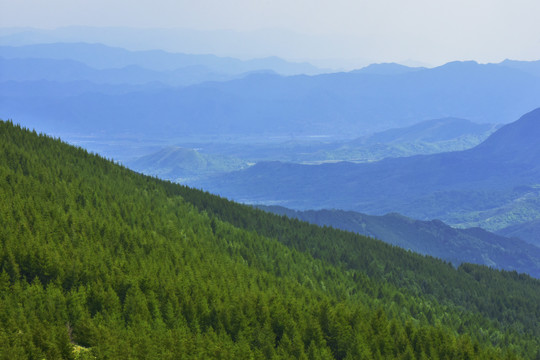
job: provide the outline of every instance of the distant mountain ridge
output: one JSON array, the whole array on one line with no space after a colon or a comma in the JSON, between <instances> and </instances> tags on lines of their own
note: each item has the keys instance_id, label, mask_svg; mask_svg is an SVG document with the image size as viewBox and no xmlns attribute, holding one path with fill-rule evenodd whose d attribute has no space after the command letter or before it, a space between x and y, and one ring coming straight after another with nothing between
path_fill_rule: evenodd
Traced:
<instances>
[{"instance_id":1,"label":"distant mountain ridge","mask_svg":"<svg viewBox=\"0 0 540 360\"><path fill-rule=\"evenodd\" d=\"M475 122L502 123L516 118L531 108L538 106L540 95L540 78L520 70L498 65L469 62L454 62L435 68L390 75L355 73L340 73L312 76L298 75L289 77L266 73L257 73L234 80L222 82L207 82L183 88L163 88L150 91L141 90L119 95L104 93L80 93L77 87L73 85L74 96L66 96L64 91L57 93L52 89L45 97L5 96L1 99L2 116L6 118L37 119L25 124L41 130L86 133L98 130L111 134L130 133L168 137L178 134L191 135L250 136L329 136L353 138L392 128L408 126L422 120L446 117L466 118ZM32 93L33 83L17 84L17 87L27 86L27 91Z\"/></svg>"},{"instance_id":2,"label":"distant mountain ridge","mask_svg":"<svg viewBox=\"0 0 540 360\"><path fill-rule=\"evenodd\" d=\"M491 233L479 228L455 229L438 220L428 221L415 220L395 213L382 216L373 216L350 211L336 210L318 210L296 211L277 206L256 206L263 210L309 222L321 226L330 226L340 229L379 239L383 241L415 252L440 258L451 262L455 265L465 262L480 264L507 270L516 270L520 272L526 272L535 277L540 278L540 248L518 239L512 239Z\"/></svg>"},{"instance_id":3,"label":"distant mountain ridge","mask_svg":"<svg viewBox=\"0 0 540 360\"><path fill-rule=\"evenodd\" d=\"M0 82L13 81L22 82L43 80L60 82L87 81L99 84L144 84L158 82L172 86L185 86L207 81L222 81L234 79L241 75L235 75L215 72L203 66L193 65L166 71L149 70L138 65L129 65L119 68L96 69L78 61L65 59L38 59L34 58L14 59L0 58Z\"/></svg>"},{"instance_id":4,"label":"distant mountain ridge","mask_svg":"<svg viewBox=\"0 0 540 360\"><path fill-rule=\"evenodd\" d=\"M308 63L292 63L276 57L270 57L261 59L243 60L227 57L221 57L209 54L201 55L177 53L173 53L160 50L132 51L95 43L51 43L47 44L40 44L20 46L0 46L0 57L14 59L37 58L63 60L70 59L98 69L119 68L133 65L156 71L173 71L181 68L202 67L208 72L235 75L264 69L271 70L284 75L321 73L321 70Z\"/></svg>"},{"instance_id":5,"label":"distant mountain ridge","mask_svg":"<svg viewBox=\"0 0 540 360\"><path fill-rule=\"evenodd\" d=\"M500 159L507 161L522 161L538 166L539 164L533 160L539 160L540 154L540 142L538 141L540 132L540 108L539 108L523 116L519 120L509 124L493 134L485 141L470 151L476 156L481 156L485 154L493 155Z\"/></svg>"},{"instance_id":6,"label":"distant mountain ridge","mask_svg":"<svg viewBox=\"0 0 540 360\"><path fill-rule=\"evenodd\" d=\"M504 236L511 237L516 237L524 240L536 246L540 247L540 219L536 219L522 224L512 225L505 228L499 230L497 233Z\"/></svg>"},{"instance_id":7,"label":"distant mountain ridge","mask_svg":"<svg viewBox=\"0 0 540 360\"><path fill-rule=\"evenodd\" d=\"M351 71L354 73L374 74L381 75L391 75L402 74L427 69L424 67L410 67L403 65L395 63L379 63L377 64L371 64L367 66L357 70Z\"/></svg>"},{"instance_id":8,"label":"distant mountain ridge","mask_svg":"<svg viewBox=\"0 0 540 360\"><path fill-rule=\"evenodd\" d=\"M482 135L497 127L492 124L478 124L465 119L453 118L436 119L423 121L405 128L399 128L386 130L354 141L356 143L362 142L372 144L380 143L393 144L391 143L424 142L434 142L448 140L460 137L466 135Z\"/></svg>"},{"instance_id":9,"label":"distant mountain ridge","mask_svg":"<svg viewBox=\"0 0 540 360\"><path fill-rule=\"evenodd\" d=\"M540 77L540 60L534 61L521 61L511 60L507 59L500 63L499 64L499 65L520 70Z\"/></svg>"}]
</instances>

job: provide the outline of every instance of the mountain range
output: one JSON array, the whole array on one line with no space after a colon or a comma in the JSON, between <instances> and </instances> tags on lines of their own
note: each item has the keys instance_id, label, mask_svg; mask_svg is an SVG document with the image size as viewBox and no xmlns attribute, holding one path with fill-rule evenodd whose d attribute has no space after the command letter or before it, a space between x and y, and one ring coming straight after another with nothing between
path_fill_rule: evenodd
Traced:
<instances>
[{"instance_id":1,"label":"mountain range","mask_svg":"<svg viewBox=\"0 0 540 360\"><path fill-rule=\"evenodd\" d=\"M438 218L452 225L460 225L465 227L480 226L494 231L518 223L535 220L540 216L540 161L540 108L524 115L518 120L499 129L478 146L464 151L386 159L377 162L362 164L343 162L332 164L308 165L274 162L261 162L247 169L211 179L197 185L209 190L239 201L258 204L280 205L297 209L308 209L337 208L375 214L398 212L414 218L425 220Z\"/></svg>"},{"instance_id":2,"label":"mountain range","mask_svg":"<svg viewBox=\"0 0 540 360\"><path fill-rule=\"evenodd\" d=\"M430 143L441 142L456 139L465 136L482 136L488 132L493 130L497 127L492 124L479 124L465 119L453 118L436 119L423 121L404 128L391 129L377 133L349 142L349 146L356 143L365 144L395 144L416 143L420 142L425 143Z\"/></svg>"},{"instance_id":3,"label":"mountain range","mask_svg":"<svg viewBox=\"0 0 540 360\"><path fill-rule=\"evenodd\" d=\"M37 59L33 58L21 59L10 59L0 58L0 82L6 82L10 81L17 82L24 82L47 81L64 82L87 81L92 83L117 85L122 84L146 84L155 82L163 85L176 86L184 86L207 81L222 81L234 79L240 76L214 72L203 66L196 65L170 70L157 71L144 68L137 65L129 65L119 68L96 69L81 62L68 59Z\"/></svg>"},{"instance_id":4,"label":"mountain range","mask_svg":"<svg viewBox=\"0 0 540 360\"><path fill-rule=\"evenodd\" d=\"M245 62L230 60L241 68L234 76L243 76L225 82L235 67L226 65L209 69L206 57L183 61L184 55L159 52L132 52L95 45L77 44L44 44L25 47L3 47L0 53L6 64L18 69L16 74L5 74L1 86L4 94L0 102L3 118L19 118L24 124L46 132L127 134L164 139L182 136L259 137L326 136L350 139L393 128L408 126L424 120L448 117L464 118L481 123L506 123L538 105L537 100L540 96L540 79L533 71L499 64L480 64L473 62L455 62L431 69L423 68L404 71L375 71L389 65L379 64L370 70L345 73L285 76L260 70L280 70L260 63L242 67ZM46 65L36 66L35 61L46 63L58 70L40 77L32 72ZM224 80L199 83L179 88L169 84L202 81L209 71L212 75L209 79ZM74 74L63 74L61 64L78 69ZM185 66L199 66L186 75ZM48 89L45 93L37 93L36 88ZM146 88L142 82L155 79ZM246 76L245 71L260 71ZM81 85L80 80L96 85ZM226 60L209 57L217 62ZM111 56L100 56L111 51ZM82 65L96 68L90 70Z\"/></svg>"},{"instance_id":5,"label":"mountain range","mask_svg":"<svg viewBox=\"0 0 540 360\"><path fill-rule=\"evenodd\" d=\"M122 68L135 66L141 68L156 71L172 71L180 69L204 69L209 73L237 75L254 71L268 70L285 75L318 73L322 71L307 63L295 63L286 61L277 57L270 57L261 59L241 60L229 57L223 57L207 54L193 54L173 53L160 50L132 51L117 47L113 47L95 43L86 43L68 42L66 43L52 43L17 46L0 46L0 56L9 59L33 59L64 60L68 59L79 62L96 69Z\"/></svg>"}]
</instances>

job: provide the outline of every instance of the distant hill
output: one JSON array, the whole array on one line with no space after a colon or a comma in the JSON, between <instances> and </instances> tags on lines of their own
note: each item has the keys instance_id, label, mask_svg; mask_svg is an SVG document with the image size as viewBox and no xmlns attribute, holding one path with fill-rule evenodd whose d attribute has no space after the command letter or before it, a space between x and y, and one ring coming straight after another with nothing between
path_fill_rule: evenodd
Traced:
<instances>
[{"instance_id":1,"label":"distant hill","mask_svg":"<svg viewBox=\"0 0 540 360\"><path fill-rule=\"evenodd\" d=\"M504 236L511 237L516 237L535 245L540 247L540 219L531 221L520 224L512 225L505 228L499 230L498 233Z\"/></svg>"},{"instance_id":2,"label":"distant hill","mask_svg":"<svg viewBox=\"0 0 540 360\"><path fill-rule=\"evenodd\" d=\"M150 70L136 65L129 65L119 68L96 69L78 61L70 60L43 59L39 58L9 59L0 58L0 82L12 81L21 82L45 80L59 82L86 81L99 84L144 84L157 82L172 86L183 86L195 84L206 81L222 81L234 79L238 76L215 72L203 66L194 65L165 71Z\"/></svg>"},{"instance_id":3,"label":"distant hill","mask_svg":"<svg viewBox=\"0 0 540 360\"><path fill-rule=\"evenodd\" d=\"M521 117L519 120L505 126L493 134L485 141L470 151L471 156L481 159L482 158L486 159L491 156L496 161L503 161L506 163L526 163L533 166L529 171L539 171L540 163L540 143L537 138L540 133L540 108Z\"/></svg>"},{"instance_id":4,"label":"distant hill","mask_svg":"<svg viewBox=\"0 0 540 360\"><path fill-rule=\"evenodd\" d=\"M203 55L193 54L172 53L160 50L134 51L93 43L79 43L67 42L65 43L52 43L18 46L0 46L0 57L15 59L35 58L63 60L70 59L98 69L119 68L131 66L136 66L156 71L173 71L181 68L204 69L209 73L216 73L226 75L236 75L249 72L263 70L271 70L284 75L320 73L322 71L307 63L291 63L277 57L270 57L261 59L243 60L227 57L220 57L208 54Z\"/></svg>"},{"instance_id":5,"label":"distant hill","mask_svg":"<svg viewBox=\"0 0 540 360\"><path fill-rule=\"evenodd\" d=\"M277 206L258 206L258 208L274 213L306 221L321 226L328 226L372 237L403 248L449 261L456 265L465 262L480 264L496 268L526 272L540 279L540 248L529 244L521 240L508 238L488 232L479 228L457 229L451 227L438 220L428 221L415 220L395 213L382 216L374 216L343 210L296 211Z\"/></svg>"},{"instance_id":6,"label":"distant hill","mask_svg":"<svg viewBox=\"0 0 540 360\"><path fill-rule=\"evenodd\" d=\"M427 68L419 67L410 67L403 65L395 63L380 63L376 64L371 64L363 68L356 70L351 71L355 73L373 74L380 75L394 75L407 73L421 70L425 70Z\"/></svg>"},{"instance_id":7,"label":"distant hill","mask_svg":"<svg viewBox=\"0 0 540 360\"><path fill-rule=\"evenodd\" d=\"M500 63L499 64L499 65L520 70L531 74L540 77L540 60L534 61L523 61L509 60L507 59Z\"/></svg>"},{"instance_id":8,"label":"distant hill","mask_svg":"<svg viewBox=\"0 0 540 360\"><path fill-rule=\"evenodd\" d=\"M523 71L502 66L469 62L455 62L438 67L393 75L384 75L357 73L340 73L311 76L300 75L287 77L268 73L258 73L235 80L220 82L208 82L179 89L164 88L113 95L106 93L82 93L73 85L75 96L66 96L64 91L56 93L53 88L45 97L25 96L4 96L1 100L2 117L20 119L42 131L58 131L76 133L86 133L98 130L112 134L134 133L163 138L204 134L224 137L255 136L261 138L290 136L333 136L337 138L352 138L393 128L410 126L422 120L450 117L464 118L481 123L506 123L538 105L540 94L540 78ZM33 83L26 83L28 92L32 91Z\"/></svg>"},{"instance_id":9,"label":"distant hill","mask_svg":"<svg viewBox=\"0 0 540 360\"><path fill-rule=\"evenodd\" d=\"M361 139L356 140L353 144L358 143L375 144L379 143L390 144L396 144L426 142L432 143L455 139L464 136L482 136L490 131L494 131L497 127L492 124L478 124L465 119L451 118L436 119L423 121L405 128L390 129L385 131L379 132Z\"/></svg>"},{"instance_id":10,"label":"distant hill","mask_svg":"<svg viewBox=\"0 0 540 360\"><path fill-rule=\"evenodd\" d=\"M205 176L234 171L245 168L249 165L244 161L235 158L224 156L204 154L192 149L188 149L179 147L167 147L157 152L134 160L126 162L129 167L139 172L178 182L183 182L196 179Z\"/></svg>"},{"instance_id":11,"label":"distant hill","mask_svg":"<svg viewBox=\"0 0 540 360\"><path fill-rule=\"evenodd\" d=\"M382 215L389 212L398 212L417 219L428 219L439 218L449 223L469 227L481 225L488 229L496 230L515 223L533 220L540 217L540 190L537 186L540 173L540 108L523 116L517 121L499 129L480 145L465 151L382 160L378 162L363 164L341 163L317 165L302 165L274 162L259 163L252 167L198 184L206 189L237 200L258 204L274 204L300 209L338 208Z\"/></svg>"},{"instance_id":12,"label":"distant hill","mask_svg":"<svg viewBox=\"0 0 540 360\"><path fill-rule=\"evenodd\" d=\"M389 157L404 157L422 154L432 154L453 151L465 150L474 147L484 140L500 126L491 124L478 124L464 119L448 118L423 121L407 127L402 127L379 132L347 142L331 150L327 150L323 153L328 159L358 162L376 161Z\"/></svg>"}]
</instances>

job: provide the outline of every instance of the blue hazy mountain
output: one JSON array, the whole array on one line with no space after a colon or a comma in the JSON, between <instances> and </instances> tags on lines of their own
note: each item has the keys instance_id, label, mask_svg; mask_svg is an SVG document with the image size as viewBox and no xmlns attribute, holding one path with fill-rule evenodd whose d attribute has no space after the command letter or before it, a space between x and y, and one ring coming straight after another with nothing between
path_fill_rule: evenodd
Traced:
<instances>
[{"instance_id":1,"label":"blue hazy mountain","mask_svg":"<svg viewBox=\"0 0 540 360\"><path fill-rule=\"evenodd\" d=\"M116 95L137 92L150 92L162 89L167 86L157 82L141 84L101 84L88 81L73 81L63 82L42 80L21 82L13 81L0 82L0 103L2 99L12 98L21 99L34 98L37 102L56 101L60 98L69 97L90 93L108 95ZM32 103L28 102L29 106Z\"/></svg>"},{"instance_id":2,"label":"blue hazy mountain","mask_svg":"<svg viewBox=\"0 0 540 360\"><path fill-rule=\"evenodd\" d=\"M0 46L0 56L6 58L37 58L63 60L67 59L77 61L97 69L120 68L131 66L136 66L157 71L170 71L182 68L194 68L204 69L208 72L226 75L236 75L248 72L263 70L270 70L283 75L320 73L321 70L308 63L292 63L276 57L270 57L243 61L238 59L227 57L220 57L208 54L193 54L173 53L160 50L130 51L121 48L108 46L101 44L75 43L53 43L51 44L40 44L21 46Z\"/></svg>"},{"instance_id":3,"label":"blue hazy mountain","mask_svg":"<svg viewBox=\"0 0 540 360\"><path fill-rule=\"evenodd\" d=\"M172 70L162 71L150 70L134 64L119 68L97 69L80 62L72 60L43 59L39 58L10 59L0 58L0 82L15 81L20 82L45 80L58 82L87 81L99 84L143 84L157 82L173 86L182 86L194 84L206 81L221 81L234 79L239 76L216 73L202 66L195 65Z\"/></svg>"},{"instance_id":4,"label":"blue hazy mountain","mask_svg":"<svg viewBox=\"0 0 540 360\"><path fill-rule=\"evenodd\" d=\"M480 264L502 269L526 272L535 277L540 277L540 248L525 242L516 238L512 239L488 232L480 228L458 229L453 228L438 220L428 221L419 221L394 213L381 216L373 216L351 211L335 210L320 210L296 211L277 206L258 206L263 210L309 222L321 226L328 226L376 238L397 246L416 252L440 258L451 262L456 265L465 262Z\"/></svg>"},{"instance_id":5,"label":"blue hazy mountain","mask_svg":"<svg viewBox=\"0 0 540 360\"><path fill-rule=\"evenodd\" d=\"M347 144L399 144L410 143L427 142L431 143L452 140L464 136L482 136L496 127L492 124L483 124L475 123L469 120L456 118L443 118L439 119L427 120L407 127L391 129L373 134L350 142Z\"/></svg>"},{"instance_id":6,"label":"blue hazy mountain","mask_svg":"<svg viewBox=\"0 0 540 360\"><path fill-rule=\"evenodd\" d=\"M395 63L379 63L377 64L371 64L363 68L357 70L351 71L354 73L372 74L381 75L395 75L407 73L427 69L423 67L410 67L403 65Z\"/></svg>"},{"instance_id":7,"label":"blue hazy mountain","mask_svg":"<svg viewBox=\"0 0 540 360\"><path fill-rule=\"evenodd\" d=\"M534 61L525 61L509 60L507 59L500 63L499 64L499 65L520 70L527 73L540 77L540 60Z\"/></svg>"},{"instance_id":8,"label":"blue hazy mountain","mask_svg":"<svg viewBox=\"0 0 540 360\"><path fill-rule=\"evenodd\" d=\"M150 92L142 91L119 95L92 93L69 96L59 95L54 102L49 99L55 95L52 91L46 99L35 97L3 97L1 105L3 118L17 118L26 125L33 126L40 130L59 129L73 132L104 131L111 133L129 132L162 137L176 136L180 134L281 136L302 135L346 136L350 138L378 131L411 125L422 120L452 116L469 119L476 122L508 122L538 105L540 94L540 78L516 69L495 65L483 65L472 62L454 62L440 67L393 75L380 75L356 73L340 73L311 76L280 76L275 74L261 73L226 82L208 82L179 89L167 88ZM28 119L41 118L40 123L24 123ZM28 83L29 91L33 85Z\"/></svg>"},{"instance_id":9,"label":"blue hazy mountain","mask_svg":"<svg viewBox=\"0 0 540 360\"><path fill-rule=\"evenodd\" d=\"M187 179L196 179L205 176L233 171L242 169L248 166L246 162L236 158L225 156L207 154L201 153L193 149L189 149L176 146L170 146L153 153L125 163L132 169L145 174L154 176L179 182L183 182Z\"/></svg>"},{"instance_id":10,"label":"blue hazy mountain","mask_svg":"<svg viewBox=\"0 0 540 360\"><path fill-rule=\"evenodd\" d=\"M322 59L319 55L313 56L314 52L320 54L326 52L319 36L308 35L282 29L260 29L251 31L217 30L200 30L180 28L142 28L70 26L53 29L19 28L0 28L0 45L19 46L34 44L55 43L63 42L67 43L80 42L105 44L112 46L135 50L161 49L172 52L180 52L188 54L213 54L242 59L263 59L281 54L292 59ZM344 66L350 67L356 60L343 61L344 57L340 54L340 60L334 59L328 59L321 61L326 66L340 68ZM330 39L326 37L322 41L334 44L343 42L343 37L337 35ZM311 73L313 66L303 66L300 73ZM320 69L315 69L315 73L320 73Z\"/></svg>"},{"instance_id":11,"label":"blue hazy mountain","mask_svg":"<svg viewBox=\"0 0 540 360\"><path fill-rule=\"evenodd\" d=\"M535 220L524 223L509 226L498 231L497 233L509 237L516 237L524 240L531 244L535 245L540 247L540 219Z\"/></svg>"},{"instance_id":12,"label":"blue hazy mountain","mask_svg":"<svg viewBox=\"0 0 540 360\"><path fill-rule=\"evenodd\" d=\"M503 126L477 147L465 151L387 159L372 163L358 164L344 162L318 165L303 165L275 162L262 162L245 170L218 177L198 185L227 197L251 203L276 204L298 209L340 208L374 214L397 212L418 219L428 219L439 218L451 224L460 224L464 226L481 225L486 228L496 230L515 223L529 221L540 216L540 189L538 185L540 172L540 108L523 116L516 122Z\"/></svg>"}]
</instances>

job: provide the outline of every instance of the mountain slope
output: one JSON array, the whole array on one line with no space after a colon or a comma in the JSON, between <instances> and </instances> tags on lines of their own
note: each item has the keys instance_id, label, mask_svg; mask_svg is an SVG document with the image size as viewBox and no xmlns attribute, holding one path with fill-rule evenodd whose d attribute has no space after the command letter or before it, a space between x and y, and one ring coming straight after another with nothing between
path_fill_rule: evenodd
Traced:
<instances>
[{"instance_id":1,"label":"mountain slope","mask_svg":"<svg viewBox=\"0 0 540 360\"><path fill-rule=\"evenodd\" d=\"M513 225L499 230L498 233L504 236L511 237L516 237L528 242L529 243L540 247L540 219L535 220L521 224Z\"/></svg>"},{"instance_id":2,"label":"mountain slope","mask_svg":"<svg viewBox=\"0 0 540 360\"><path fill-rule=\"evenodd\" d=\"M337 210L297 211L275 206L258 206L263 210L295 218L321 226L328 226L372 237L409 250L443 259L457 265L463 262L481 264L497 268L527 273L540 279L540 248L536 247L517 239L511 239L488 232L479 228L461 229L453 229L439 220L427 221L420 221L408 218L398 214L389 214L382 216L374 216L348 211Z\"/></svg>"},{"instance_id":3,"label":"mountain slope","mask_svg":"<svg viewBox=\"0 0 540 360\"><path fill-rule=\"evenodd\" d=\"M493 156L505 162L520 162L524 164L529 164L534 166L533 171L537 170L538 163L533 160L537 160L540 153L540 145L538 141L538 134L540 134L540 108L539 108L523 116L519 120L505 126L487 139L481 144L471 151L472 156L483 157Z\"/></svg>"},{"instance_id":4,"label":"mountain slope","mask_svg":"<svg viewBox=\"0 0 540 360\"><path fill-rule=\"evenodd\" d=\"M253 203L276 204L299 209L338 208L376 214L396 212L418 219L429 219L438 218L451 224L462 223L471 226L481 223L495 229L504 227L508 219L519 217L519 221L533 220L538 212L538 189L536 185L540 176L540 144L537 140L540 136L540 108L523 116L516 122L502 127L477 147L465 151L382 160L378 162L365 164L340 163L312 166L273 162L259 163L245 170L233 173L197 184L208 190L241 201ZM520 215L519 206L528 206L529 210Z\"/></svg>"},{"instance_id":5,"label":"mountain slope","mask_svg":"<svg viewBox=\"0 0 540 360\"><path fill-rule=\"evenodd\" d=\"M372 359L425 357L487 359L531 358L537 355L540 327L539 282L527 276L465 264L456 269L441 261L416 255L368 238L290 220L239 205L202 192L141 175L56 140L0 122L0 213L2 217L0 259L0 356L7 358L113 358L172 359L181 354L185 358L363 358Z\"/></svg>"}]
</instances>

